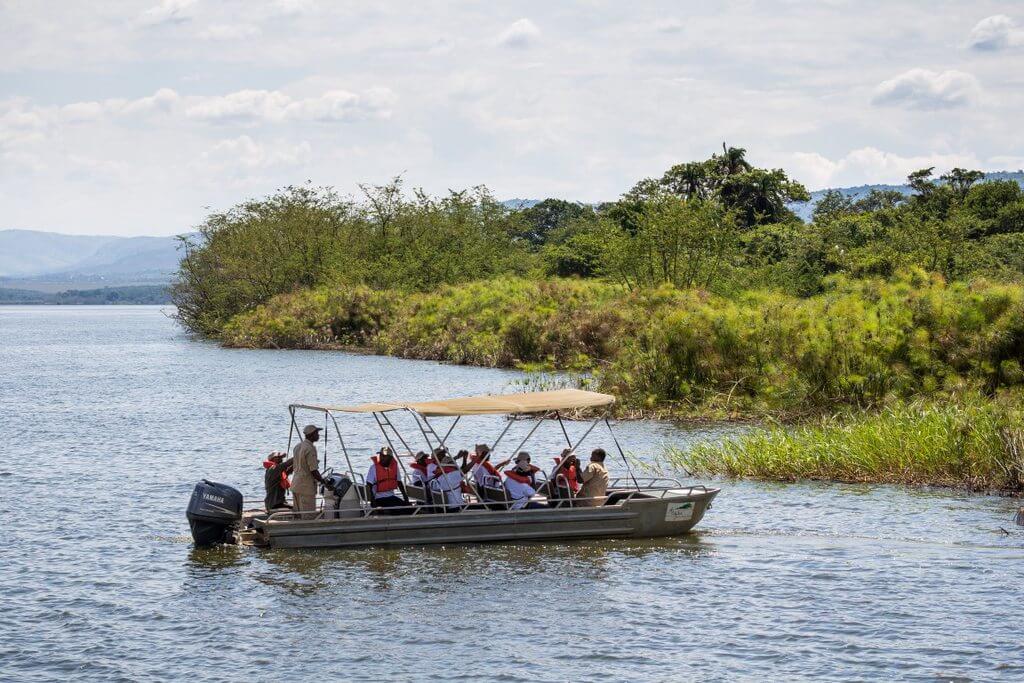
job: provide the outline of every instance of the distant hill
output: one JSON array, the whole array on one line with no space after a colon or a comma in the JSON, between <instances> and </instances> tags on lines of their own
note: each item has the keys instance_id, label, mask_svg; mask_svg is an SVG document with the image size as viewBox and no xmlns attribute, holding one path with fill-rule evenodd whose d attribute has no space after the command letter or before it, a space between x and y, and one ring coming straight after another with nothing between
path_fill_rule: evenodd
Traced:
<instances>
[{"instance_id":1,"label":"distant hill","mask_svg":"<svg viewBox=\"0 0 1024 683\"><path fill-rule=\"evenodd\" d=\"M140 237L82 236L27 230L1 230L0 235L0 278L16 278L20 279L45 277L49 280L66 280L70 282L85 280L135 281L144 282L149 281L166 282L177 268L178 261L177 242L174 237Z\"/></svg>"},{"instance_id":2,"label":"distant hill","mask_svg":"<svg viewBox=\"0 0 1024 683\"><path fill-rule=\"evenodd\" d=\"M835 190L852 199L857 200L867 195L873 190L895 190L909 197L913 190L907 185L875 184L850 187L821 189L810 193L811 199L807 202L790 203L789 208L805 221L810 220L817 202L829 191ZM983 182L998 180L1014 180L1024 188L1024 171L1017 171L1013 172L995 172L987 173Z\"/></svg>"},{"instance_id":3,"label":"distant hill","mask_svg":"<svg viewBox=\"0 0 1024 683\"><path fill-rule=\"evenodd\" d=\"M60 304L64 305L75 304L167 304L171 303L167 287L158 285L143 285L141 286L109 287L87 290L67 290L57 293L11 288L0 288L0 304Z\"/></svg>"}]
</instances>

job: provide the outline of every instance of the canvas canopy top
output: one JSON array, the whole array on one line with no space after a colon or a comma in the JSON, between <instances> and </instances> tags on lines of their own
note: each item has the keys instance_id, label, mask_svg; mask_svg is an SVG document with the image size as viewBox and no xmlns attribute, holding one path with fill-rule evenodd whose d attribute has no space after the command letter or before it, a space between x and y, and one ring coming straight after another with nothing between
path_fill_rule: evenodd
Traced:
<instances>
[{"instance_id":1,"label":"canvas canopy top","mask_svg":"<svg viewBox=\"0 0 1024 683\"><path fill-rule=\"evenodd\" d=\"M616 401L613 395L575 389L561 390L532 392L498 395L483 395L441 400L417 402L376 402L351 405L324 405L294 404L292 408L304 408L323 411L353 413L372 413L408 409L427 417L440 416L456 416L541 413L608 406Z\"/></svg>"}]
</instances>

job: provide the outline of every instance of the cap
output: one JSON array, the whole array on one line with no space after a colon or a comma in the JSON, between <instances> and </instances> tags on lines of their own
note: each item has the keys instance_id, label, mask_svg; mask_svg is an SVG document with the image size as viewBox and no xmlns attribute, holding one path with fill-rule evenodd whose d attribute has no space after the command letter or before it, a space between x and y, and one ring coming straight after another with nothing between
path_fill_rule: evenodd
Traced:
<instances>
[{"instance_id":1,"label":"cap","mask_svg":"<svg viewBox=\"0 0 1024 683\"><path fill-rule=\"evenodd\" d=\"M305 426L302 431L304 436L308 436L314 433L321 431L321 428L311 424Z\"/></svg>"},{"instance_id":2,"label":"cap","mask_svg":"<svg viewBox=\"0 0 1024 683\"><path fill-rule=\"evenodd\" d=\"M520 451L515 458L515 462L519 462L523 460L530 460L531 457L529 453L525 451Z\"/></svg>"}]
</instances>

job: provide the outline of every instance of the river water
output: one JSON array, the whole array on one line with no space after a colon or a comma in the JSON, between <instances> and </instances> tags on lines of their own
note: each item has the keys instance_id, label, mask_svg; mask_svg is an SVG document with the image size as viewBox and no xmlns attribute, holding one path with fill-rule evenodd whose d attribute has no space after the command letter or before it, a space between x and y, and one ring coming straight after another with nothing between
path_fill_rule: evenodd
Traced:
<instances>
[{"instance_id":1,"label":"river water","mask_svg":"<svg viewBox=\"0 0 1024 683\"><path fill-rule=\"evenodd\" d=\"M339 353L230 350L188 339L160 307L0 307L0 517L0 680L330 680L793 680L805 679L1024 680L1024 626L1019 593L1024 575L1024 532L1012 524L1016 500L872 486L719 482L723 491L695 534L671 540L579 542L297 552L231 547L197 551L191 544L184 511L193 483L203 477L238 485L250 500L261 497L261 455L287 445L287 403L299 401L347 402L376 398L425 399L508 389L519 373ZM729 429L686 429L663 423L619 424L620 439L639 459L648 458L668 442L682 445L724 436ZM452 444L492 440L503 424L496 417L461 422ZM344 436L364 457L378 442L371 418L343 421ZM544 458L562 444L556 425L545 425L530 444ZM505 437L511 445L532 426L523 420ZM586 444L611 446L606 433L594 432ZM337 458L337 444L328 439L328 459Z\"/></svg>"}]
</instances>

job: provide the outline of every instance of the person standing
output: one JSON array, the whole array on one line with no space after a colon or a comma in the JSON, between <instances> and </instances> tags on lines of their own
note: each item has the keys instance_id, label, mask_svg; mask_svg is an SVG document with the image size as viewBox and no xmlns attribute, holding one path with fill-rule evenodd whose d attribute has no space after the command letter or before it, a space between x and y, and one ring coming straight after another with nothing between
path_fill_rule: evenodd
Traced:
<instances>
[{"instance_id":1,"label":"person standing","mask_svg":"<svg viewBox=\"0 0 1024 683\"><path fill-rule=\"evenodd\" d=\"M292 459L284 460L286 453L275 450L263 463L265 470L265 509L269 513L276 509L291 509L286 500L286 491L291 488L288 476L291 472L293 463Z\"/></svg>"},{"instance_id":2,"label":"person standing","mask_svg":"<svg viewBox=\"0 0 1024 683\"><path fill-rule=\"evenodd\" d=\"M313 425L306 425L302 430L304 438L293 450L293 477L291 485L291 489L293 496L294 512L303 513L297 517L303 519L311 519L315 517L316 507L316 490L317 484L324 484L324 480L319 471L318 453L315 444L319 439L320 428Z\"/></svg>"},{"instance_id":3,"label":"person standing","mask_svg":"<svg viewBox=\"0 0 1024 683\"><path fill-rule=\"evenodd\" d=\"M582 484L573 505L588 507L596 507L602 504L606 495L609 477L608 472L604 465L606 453L601 447L592 451L590 461L582 474Z\"/></svg>"}]
</instances>

